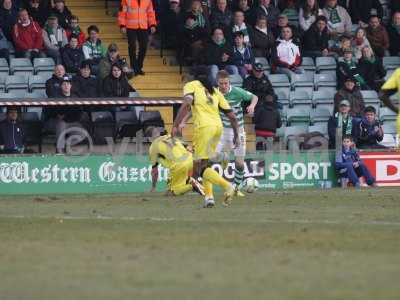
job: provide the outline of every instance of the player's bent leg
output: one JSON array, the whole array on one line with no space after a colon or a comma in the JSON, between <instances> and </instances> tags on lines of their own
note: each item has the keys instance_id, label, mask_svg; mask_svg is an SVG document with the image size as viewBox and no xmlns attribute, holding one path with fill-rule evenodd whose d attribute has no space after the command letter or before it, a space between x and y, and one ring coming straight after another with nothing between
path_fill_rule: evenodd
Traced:
<instances>
[{"instance_id":1,"label":"player's bent leg","mask_svg":"<svg viewBox=\"0 0 400 300\"><path fill-rule=\"evenodd\" d=\"M179 196L177 195L182 195L188 192L193 190L193 188L191 184L183 184L185 185L180 185L171 187L171 189L174 194L174 195Z\"/></svg>"},{"instance_id":2,"label":"player's bent leg","mask_svg":"<svg viewBox=\"0 0 400 300\"><path fill-rule=\"evenodd\" d=\"M215 171L212 168L208 167L203 172L203 176L204 181L208 181L213 184L217 185L221 187L225 190L223 204L225 205L229 205L234 195L234 189L232 185Z\"/></svg>"},{"instance_id":3,"label":"player's bent leg","mask_svg":"<svg viewBox=\"0 0 400 300\"><path fill-rule=\"evenodd\" d=\"M244 157L237 157L235 161L234 179L235 193L238 196L243 197L244 195L241 191L240 193L240 188L243 181L244 175Z\"/></svg>"}]
</instances>

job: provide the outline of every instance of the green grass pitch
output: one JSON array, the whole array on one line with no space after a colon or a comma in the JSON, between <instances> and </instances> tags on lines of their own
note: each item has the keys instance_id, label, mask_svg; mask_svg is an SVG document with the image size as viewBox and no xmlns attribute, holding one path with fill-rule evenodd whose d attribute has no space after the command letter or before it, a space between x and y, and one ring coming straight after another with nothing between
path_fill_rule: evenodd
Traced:
<instances>
[{"instance_id":1,"label":"green grass pitch","mask_svg":"<svg viewBox=\"0 0 400 300\"><path fill-rule=\"evenodd\" d=\"M400 299L400 204L399 189L374 189L350 190L333 189L329 190L299 190L260 192L249 194L243 199L235 199L229 208L223 208L219 201L214 209L201 209L202 199L195 195L167 198L159 193L134 195L1 197L0 205L0 299L58 299L164 299L256 299L337 300Z\"/></svg>"}]
</instances>

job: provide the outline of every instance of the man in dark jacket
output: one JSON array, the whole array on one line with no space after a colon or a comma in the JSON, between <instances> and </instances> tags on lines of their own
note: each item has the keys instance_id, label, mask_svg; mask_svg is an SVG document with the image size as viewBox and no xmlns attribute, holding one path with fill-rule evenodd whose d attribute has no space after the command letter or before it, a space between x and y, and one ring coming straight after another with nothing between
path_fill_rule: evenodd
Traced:
<instances>
[{"instance_id":1,"label":"man in dark jacket","mask_svg":"<svg viewBox=\"0 0 400 300\"><path fill-rule=\"evenodd\" d=\"M349 76L345 81L343 87L335 94L334 101L334 113L339 112L339 105L343 100L347 100L350 104L350 114L355 117L361 117L365 106L363 98L359 88L356 85L354 80Z\"/></svg>"},{"instance_id":2,"label":"man in dark jacket","mask_svg":"<svg viewBox=\"0 0 400 300\"><path fill-rule=\"evenodd\" d=\"M3 149L0 152L2 153L9 154L24 153L24 136L23 129L21 125L18 120L18 109L15 107L7 107L7 116L5 120L0 123L0 145L3 145Z\"/></svg>"},{"instance_id":3,"label":"man in dark jacket","mask_svg":"<svg viewBox=\"0 0 400 300\"><path fill-rule=\"evenodd\" d=\"M264 101L260 102L256 107L254 115L253 120L255 126L256 136L259 137L271 137L275 136L276 129L281 127L282 125L280 114L273 101L273 97L266 97Z\"/></svg>"},{"instance_id":4,"label":"man in dark jacket","mask_svg":"<svg viewBox=\"0 0 400 300\"><path fill-rule=\"evenodd\" d=\"M369 19L371 15L371 11L374 10L373 14L378 16L381 20L383 16L383 9L381 4L379 0L350 0L349 5L349 13L351 17L353 24L358 24L364 28L368 23Z\"/></svg>"},{"instance_id":5,"label":"man in dark jacket","mask_svg":"<svg viewBox=\"0 0 400 300\"><path fill-rule=\"evenodd\" d=\"M267 18L264 16L260 16L257 20L256 24L253 31L252 36L250 37L253 53L255 57L265 57L269 60L271 56L272 50L275 46L275 38L272 32L269 28L267 24Z\"/></svg>"},{"instance_id":6,"label":"man in dark jacket","mask_svg":"<svg viewBox=\"0 0 400 300\"><path fill-rule=\"evenodd\" d=\"M58 19L58 21L59 25L65 29L68 29L71 17L72 17L72 13L71 12L65 4L65 0L54 0L54 6L52 10L51 11L51 15L55 15Z\"/></svg>"},{"instance_id":7,"label":"man in dark jacket","mask_svg":"<svg viewBox=\"0 0 400 300\"><path fill-rule=\"evenodd\" d=\"M64 47L62 53L62 59L68 73L75 73L79 72L80 65L81 65L84 60L84 56L82 50L78 45L78 37L73 35L72 35L70 39L69 44Z\"/></svg>"},{"instance_id":8,"label":"man in dark jacket","mask_svg":"<svg viewBox=\"0 0 400 300\"><path fill-rule=\"evenodd\" d=\"M364 111L364 116L359 124L357 128L357 147L361 149L378 149L387 148L384 146L379 144L383 139L384 133L381 125L379 121L376 116L376 112L375 108L371 106L367 106Z\"/></svg>"},{"instance_id":9,"label":"man in dark jacket","mask_svg":"<svg viewBox=\"0 0 400 300\"><path fill-rule=\"evenodd\" d=\"M303 55L306 57L312 57L314 58L323 56L327 56L329 53L328 47L329 35L327 25L327 20L325 16L318 16L315 23L305 32L303 39Z\"/></svg>"},{"instance_id":10,"label":"man in dark jacket","mask_svg":"<svg viewBox=\"0 0 400 300\"><path fill-rule=\"evenodd\" d=\"M80 67L79 74L73 77L72 82L72 90L78 97L83 98L94 98L98 96L97 81L95 77L91 75L91 66L89 61L83 61Z\"/></svg>"},{"instance_id":11,"label":"man in dark jacket","mask_svg":"<svg viewBox=\"0 0 400 300\"><path fill-rule=\"evenodd\" d=\"M165 36L164 45L165 48L169 48L176 49L180 42L178 39L179 35L180 35L182 22L181 8L178 0L169 0L169 6L164 13L160 14L160 26L163 30Z\"/></svg>"},{"instance_id":12,"label":"man in dark jacket","mask_svg":"<svg viewBox=\"0 0 400 300\"><path fill-rule=\"evenodd\" d=\"M54 73L51 78L46 81L46 94L48 98L52 98L56 97L60 94L60 90L62 81L65 74L65 70L64 66L60 64L55 66Z\"/></svg>"},{"instance_id":13,"label":"man in dark jacket","mask_svg":"<svg viewBox=\"0 0 400 300\"><path fill-rule=\"evenodd\" d=\"M216 77L219 70L226 70L230 74L238 74L238 69L233 63L233 48L231 44L227 42L224 36L223 30L220 28L215 28L211 39L206 48L205 60L205 64L209 66L209 75L213 83L216 84Z\"/></svg>"},{"instance_id":14,"label":"man in dark jacket","mask_svg":"<svg viewBox=\"0 0 400 300\"><path fill-rule=\"evenodd\" d=\"M263 16L267 18L268 22L268 26L271 30L277 26L279 13L279 9L275 7L273 3L271 3L271 0L260 0L259 2L259 6L254 6L252 10L252 16L250 20L250 24L254 25L258 17Z\"/></svg>"},{"instance_id":15,"label":"man in dark jacket","mask_svg":"<svg viewBox=\"0 0 400 300\"><path fill-rule=\"evenodd\" d=\"M227 6L227 0L217 0L216 2L216 6L212 11L210 16L210 20L211 28L218 28L216 27L223 29L224 33L227 34L229 26L231 25L232 21L232 13L228 7Z\"/></svg>"},{"instance_id":16,"label":"man in dark jacket","mask_svg":"<svg viewBox=\"0 0 400 300\"><path fill-rule=\"evenodd\" d=\"M393 13L392 20L392 22L387 26L387 30L390 42L389 51L391 56L400 56L400 11Z\"/></svg>"},{"instance_id":17,"label":"man in dark jacket","mask_svg":"<svg viewBox=\"0 0 400 300\"><path fill-rule=\"evenodd\" d=\"M255 63L253 66L251 75L246 78L243 82L243 88L248 91L254 94L258 97L260 103L267 101L267 97L271 99L276 107L278 106L277 97L274 92L272 85L268 78L264 73L263 67L261 63Z\"/></svg>"},{"instance_id":18,"label":"man in dark jacket","mask_svg":"<svg viewBox=\"0 0 400 300\"><path fill-rule=\"evenodd\" d=\"M381 57L385 56L385 52L389 49L391 41L389 39L388 34L385 28L381 23L380 19L376 16L372 15L369 20L369 25L366 29L367 38L376 56Z\"/></svg>"}]
</instances>

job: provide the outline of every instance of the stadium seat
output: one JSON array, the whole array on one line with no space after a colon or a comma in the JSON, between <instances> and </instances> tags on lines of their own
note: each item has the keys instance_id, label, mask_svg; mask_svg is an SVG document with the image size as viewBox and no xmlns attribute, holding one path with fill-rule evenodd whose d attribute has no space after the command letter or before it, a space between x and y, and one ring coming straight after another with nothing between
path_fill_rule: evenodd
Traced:
<instances>
[{"instance_id":1,"label":"stadium seat","mask_svg":"<svg viewBox=\"0 0 400 300\"><path fill-rule=\"evenodd\" d=\"M317 57L316 60L316 69L317 73L325 73L325 71L335 71L336 73L336 60L332 57ZM327 72L330 73L332 72Z\"/></svg>"},{"instance_id":2,"label":"stadium seat","mask_svg":"<svg viewBox=\"0 0 400 300\"><path fill-rule=\"evenodd\" d=\"M392 147L396 147L397 145L396 139L394 135L392 134L390 134L384 133L383 139L379 144L383 145L383 146L391 148Z\"/></svg>"},{"instance_id":3,"label":"stadium seat","mask_svg":"<svg viewBox=\"0 0 400 300\"><path fill-rule=\"evenodd\" d=\"M46 81L48 80L40 75L30 75L28 79L29 90L33 92L33 91L38 90L45 90L46 88Z\"/></svg>"},{"instance_id":4,"label":"stadium seat","mask_svg":"<svg viewBox=\"0 0 400 300\"><path fill-rule=\"evenodd\" d=\"M91 112L92 130L92 135L94 144L99 145L107 143L106 138L108 137L115 138L115 124L113 114L109 111L97 111L95 112Z\"/></svg>"},{"instance_id":5,"label":"stadium seat","mask_svg":"<svg viewBox=\"0 0 400 300\"><path fill-rule=\"evenodd\" d=\"M276 86L277 87L283 87L289 89L290 89L290 84L289 80L287 76L283 74L272 74L268 76L268 78L270 81L275 91Z\"/></svg>"},{"instance_id":6,"label":"stadium seat","mask_svg":"<svg viewBox=\"0 0 400 300\"><path fill-rule=\"evenodd\" d=\"M39 120L43 119L42 118L43 108L41 107L36 107L30 106L32 107L27 107L26 110L28 113L33 112L35 112L38 116Z\"/></svg>"},{"instance_id":7,"label":"stadium seat","mask_svg":"<svg viewBox=\"0 0 400 300\"><path fill-rule=\"evenodd\" d=\"M28 90L24 90L20 89L21 90L10 90L9 92L5 93L0 93L0 98L4 99L9 98L24 98L25 94L27 91Z\"/></svg>"},{"instance_id":8,"label":"stadium seat","mask_svg":"<svg viewBox=\"0 0 400 300\"><path fill-rule=\"evenodd\" d=\"M321 124L319 123L326 124L329 119L331 116L332 110L329 109L324 107L318 107L318 108L312 111L311 114L311 120L314 125Z\"/></svg>"},{"instance_id":9,"label":"stadium seat","mask_svg":"<svg viewBox=\"0 0 400 300\"><path fill-rule=\"evenodd\" d=\"M295 90L290 93L290 106L292 107L301 108L306 110L310 110L312 107L312 98L310 94L307 91L303 90Z\"/></svg>"},{"instance_id":10,"label":"stadium seat","mask_svg":"<svg viewBox=\"0 0 400 300\"><path fill-rule=\"evenodd\" d=\"M310 122L310 109L305 109L294 107L294 108L287 110L287 123L291 126L295 126L299 125L304 126L308 126Z\"/></svg>"},{"instance_id":11,"label":"stadium seat","mask_svg":"<svg viewBox=\"0 0 400 300\"><path fill-rule=\"evenodd\" d=\"M389 70L394 70L400 67L400 57L398 56L387 56L383 57L383 64L384 68L388 71Z\"/></svg>"},{"instance_id":12,"label":"stadium seat","mask_svg":"<svg viewBox=\"0 0 400 300\"><path fill-rule=\"evenodd\" d=\"M120 138L127 137L134 137L136 136L136 132L140 130L142 128L137 117L135 109L130 111L120 111L115 113L116 122L117 134Z\"/></svg>"},{"instance_id":13,"label":"stadium seat","mask_svg":"<svg viewBox=\"0 0 400 300\"><path fill-rule=\"evenodd\" d=\"M53 72L48 72L48 71L46 72L42 71L44 72L40 72L40 76L41 76L46 80L50 79L53 75Z\"/></svg>"},{"instance_id":14,"label":"stadium seat","mask_svg":"<svg viewBox=\"0 0 400 300\"><path fill-rule=\"evenodd\" d=\"M6 113L4 112L0 112L0 122L4 121L7 117Z\"/></svg>"},{"instance_id":15,"label":"stadium seat","mask_svg":"<svg viewBox=\"0 0 400 300\"><path fill-rule=\"evenodd\" d=\"M9 73L9 66L7 60L4 58L0 58L0 75L3 74L8 75Z\"/></svg>"},{"instance_id":16,"label":"stadium seat","mask_svg":"<svg viewBox=\"0 0 400 300\"><path fill-rule=\"evenodd\" d=\"M316 69L314 61L311 57L303 57L301 67L306 71L312 71L314 73Z\"/></svg>"},{"instance_id":17,"label":"stadium seat","mask_svg":"<svg viewBox=\"0 0 400 300\"><path fill-rule=\"evenodd\" d=\"M379 118L382 122L384 124L388 121L396 121L397 115L397 114L388 108L386 107L382 107L379 112Z\"/></svg>"},{"instance_id":18,"label":"stadium seat","mask_svg":"<svg viewBox=\"0 0 400 300\"><path fill-rule=\"evenodd\" d=\"M5 84L6 78L8 75L9 74L4 74L0 73L0 92L4 92L5 90Z\"/></svg>"},{"instance_id":19,"label":"stadium seat","mask_svg":"<svg viewBox=\"0 0 400 300\"><path fill-rule=\"evenodd\" d=\"M47 96L45 90L35 90L32 92L27 92L24 94L24 98L33 98L31 99L39 98L37 99L42 98L47 98Z\"/></svg>"},{"instance_id":20,"label":"stadium seat","mask_svg":"<svg viewBox=\"0 0 400 300\"><path fill-rule=\"evenodd\" d=\"M315 89L318 90L319 90L326 87L333 88L336 90L336 84L337 86L336 79L336 75L335 75L328 73L324 73L320 74L315 74L314 77L314 81Z\"/></svg>"},{"instance_id":21,"label":"stadium seat","mask_svg":"<svg viewBox=\"0 0 400 300\"><path fill-rule=\"evenodd\" d=\"M6 77L5 85L5 89L8 93L9 92L13 90L27 90L28 88L28 78L27 78L23 75L11 75Z\"/></svg>"},{"instance_id":22,"label":"stadium seat","mask_svg":"<svg viewBox=\"0 0 400 300\"><path fill-rule=\"evenodd\" d=\"M14 75L19 74L23 74L27 75L32 74L34 69L30 60L26 58L13 58L11 59L10 60L10 73Z\"/></svg>"},{"instance_id":23,"label":"stadium seat","mask_svg":"<svg viewBox=\"0 0 400 300\"><path fill-rule=\"evenodd\" d=\"M23 128L24 136L24 141L27 146L33 145L37 145L40 153L42 152L42 127L43 125L40 119L40 115L36 112L34 111L31 111L27 112L23 112L21 115L22 124Z\"/></svg>"},{"instance_id":24,"label":"stadium seat","mask_svg":"<svg viewBox=\"0 0 400 300\"><path fill-rule=\"evenodd\" d=\"M278 102L280 103L287 108L290 104L289 91L286 89L281 89L283 90L279 90L275 91L276 96L277 94Z\"/></svg>"},{"instance_id":25,"label":"stadium seat","mask_svg":"<svg viewBox=\"0 0 400 300\"><path fill-rule=\"evenodd\" d=\"M42 72L53 72L55 65L55 63L53 59L49 57L47 58L35 58L33 64L35 74L39 74Z\"/></svg>"},{"instance_id":26,"label":"stadium seat","mask_svg":"<svg viewBox=\"0 0 400 300\"><path fill-rule=\"evenodd\" d=\"M290 127L285 127L284 130L284 140L287 146L288 150L294 151L295 150L299 150L299 142L298 142L296 137L301 134L307 133L308 129L308 126L294 126Z\"/></svg>"},{"instance_id":27,"label":"stadium seat","mask_svg":"<svg viewBox=\"0 0 400 300\"><path fill-rule=\"evenodd\" d=\"M312 99L313 101L313 105L318 108L320 107L320 108L324 107L331 110L332 111L334 103L334 101L335 91L331 91L331 92L323 90L317 90L319 91L314 91Z\"/></svg>"},{"instance_id":28,"label":"stadium seat","mask_svg":"<svg viewBox=\"0 0 400 300\"><path fill-rule=\"evenodd\" d=\"M261 63L263 66L264 70L269 70L270 68L270 66L267 59L264 57L255 57L255 63Z\"/></svg>"},{"instance_id":29,"label":"stadium seat","mask_svg":"<svg viewBox=\"0 0 400 300\"><path fill-rule=\"evenodd\" d=\"M241 87L242 87L243 80L241 76L237 74L232 74L234 75L229 75L230 82L232 86Z\"/></svg>"},{"instance_id":30,"label":"stadium seat","mask_svg":"<svg viewBox=\"0 0 400 300\"><path fill-rule=\"evenodd\" d=\"M302 90L303 91L307 91L311 96L314 89L314 73L306 73L302 74L294 74L291 79L291 83L292 89L298 91Z\"/></svg>"},{"instance_id":31,"label":"stadium seat","mask_svg":"<svg viewBox=\"0 0 400 300\"><path fill-rule=\"evenodd\" d=\"M381 102L379 99L377 92L374 90L362 90L361 93L363 97L364 102L366 106L373 106L376 110L377 113L379 113L380 103Z\"/></svg>"},{"instance_id":32,"label":"stadium seat","mask_svg":"<svg viewBox=\"0 0 400 300\"><path fill-rule=\"evenodd\" d=\"M328 134L328 132L327 123L319 123L319 124L311 126L308 127L308 132L319 132L325 136L329 135Z\"/></svg>"}]
</instances>

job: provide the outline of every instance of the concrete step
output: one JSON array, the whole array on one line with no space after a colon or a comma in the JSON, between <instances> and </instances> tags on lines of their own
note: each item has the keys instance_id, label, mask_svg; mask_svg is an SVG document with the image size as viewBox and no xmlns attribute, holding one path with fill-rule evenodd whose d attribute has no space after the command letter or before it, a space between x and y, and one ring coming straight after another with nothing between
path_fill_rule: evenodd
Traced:
<instances>
[{"instance_id":1,"label":"concrete step","mask_svg":"<svg viewBox=\"0 0 400 300\"><path fill-rule=\"evenodd\" d=\"M182 89L162 90L157 89L151 90L142 90L138 89L138 91L142 97L182 97Z\"/></svg>"},{"instance_id":2,"label":"concrete step","mask_svg":"<svg viewBox=\"0 0 400 300\"><path fill-rule=\"evenodd\" d=\"M145 83L139 84L134 84L134 87L140 91L141 90L152 90L156 89L165 90L176 90L184 88L182 83L172 82L158 82L150 81Z\"/></svg>"}]
</instances>

